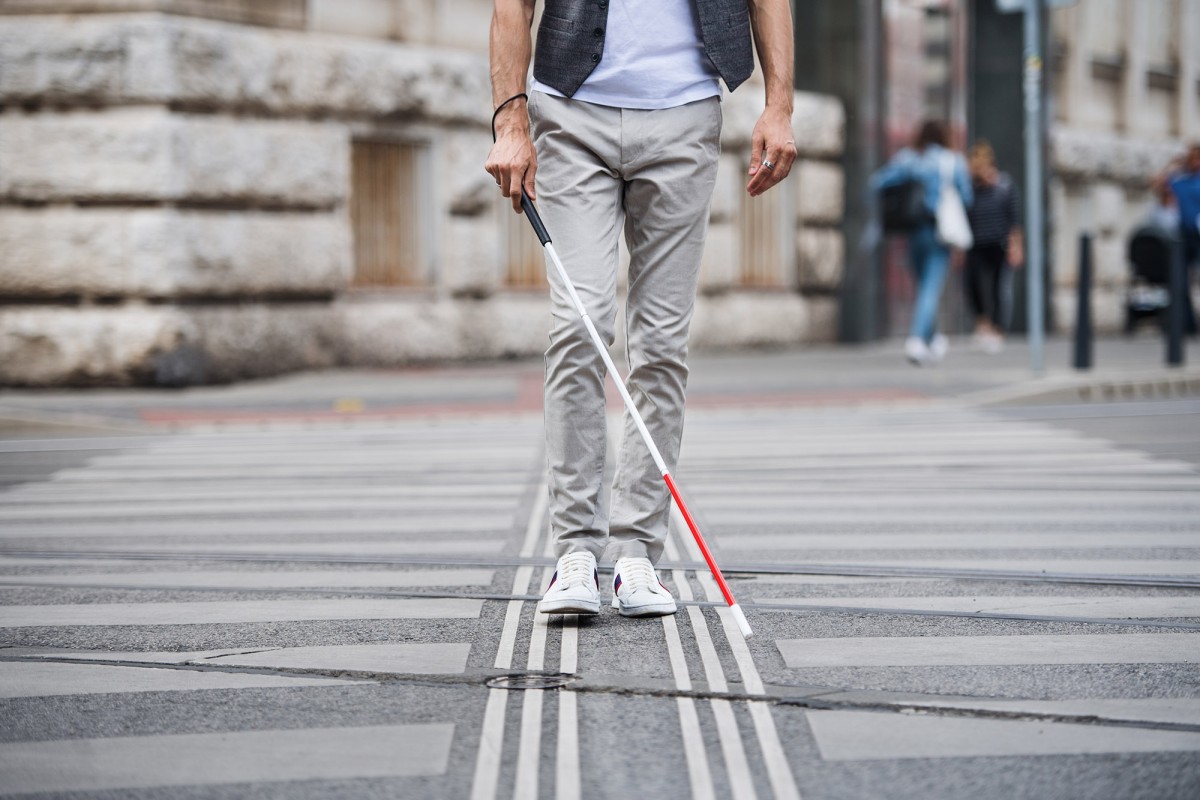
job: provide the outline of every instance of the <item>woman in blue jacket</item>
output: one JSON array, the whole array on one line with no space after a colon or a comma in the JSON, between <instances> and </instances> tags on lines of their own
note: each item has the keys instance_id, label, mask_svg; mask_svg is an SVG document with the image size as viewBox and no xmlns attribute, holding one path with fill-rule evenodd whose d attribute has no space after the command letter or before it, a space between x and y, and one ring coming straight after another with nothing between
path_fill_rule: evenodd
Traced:
<instances>
[{"instance_id":1,"label":"woman in blue jacket","mask_svg":"<svg viewBox=\"0 0 1200 800\"><path fill-rule=\"evenodd\" d=\"M944 357L948 347L947 337L937 332L937 313L950 262L950 248L939 240L936 224L936 212L943 182L943 174L949 174L964 206L969 208L973 201L973 192L965 161L961 155L949 149L946 126L938 121L930 120L922 123L913 146L901 150L872 178L875 191L914 180L924 187L924 202L927 218L909 232L910 264L916 280L916 295L909 336L905 344L905 355L914 364L921 365L938 361Z\"/></svg>"}]
</instances>

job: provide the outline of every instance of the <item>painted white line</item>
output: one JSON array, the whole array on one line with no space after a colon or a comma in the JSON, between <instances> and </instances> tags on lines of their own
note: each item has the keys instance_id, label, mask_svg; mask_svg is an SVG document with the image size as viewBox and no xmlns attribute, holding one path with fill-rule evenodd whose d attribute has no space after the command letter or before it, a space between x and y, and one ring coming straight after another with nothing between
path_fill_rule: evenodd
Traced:
<instances>
[{"instance_id":1,"label":"painted white line","mask_svg":"<svg viewBox=\"0 0 1200 800\"><path fill-rule=\"evenodd\" d=\"M542 689L531 689L523 692L517 762L513 796L514 800L537 800L539 792L539 774L545 693ZM527 665L527 669L532 672L544 670L545 654L550 615L539 613L535 610L530 638ZM546 585L553 574L554 567L544 567L540 586ZM545 550L548 555L553 552L553 542L547 537Z\"/></svg>"},{"instance_id":2,"label":"painted white line","mask_svg":"<svg viewBox=\"0 0 1200 800\"><path fill-rule=\"evenodd\" d=\"M721 748L726 766L731 795L736 800L756 800L757 796L751 771L731 701L713 698L710 702L713 711L718 731Z\"/></svg>"},{"instance_id":3,"label":"painted white line","mask_svg":"<svg viewBox=\"0 0 1200 800\"><path fill-rule=\"evenodd\" d=\"M495 800L503 750L508 691L503 689L491 689L485 710L471 793L470 800ZM501 671L511 668L523 602L514 600L508 603L499 646L494 666ZM543 483L537 489L519 554L523 558L531 557L535 551L538 539L542 533L547 504L547 490ZM528 593L533 571L532 567L523 566L516 569L511 594L524 595Z\"/></svg>"},{"instance_id":4,"label":"painted white line","mask_svg":"<svg viewBox=\"0 0 1200 800\"><path fill-rule=\"evenodd\" d=\"M42 523L115 519L140 520L147 518L198 519L213 517L270 516L288 518L314 513L327 517L333 512L353 513L357 517L393 515L397 517L426 515L433 516L451 506L457 514L470 510L483 516L497 516L513 514L512 498L480 498L476 497L438 498L367 499L335 497L260 499L225 499L210 501L179 501L160 504L134 502L122 503L52 504L24 506L0 503L0 521L26 521Z\"/></svg>"},{"instance_id":5,"label":"painted white line","mask_svg":"<svg viewBox=\"0 0 1200 800\"><path fill-rule=\"evenodd\" d=\"M343 513L324 516L301 512L298 516L291 517L281 514L256 517L232 515L228 518L190 519L185 517L156 519L141 518L115 521L102 519L60 520L45 522L9 522L0 531L0 539L61 537L118 538L123 539L144 536L158 537L247 535L257 537L286 537L302 534L333 535L340 537L370 534L403 535L422 535L438 533L481 533L510 530L514 521L512 514L480 516L467 514L447 516L386 514L381 516L356 518Z\"/></svg>"},{"instance_id":6,"label":"painted white line","mask_svg":"<svg viewBox=\"0 0 1200 800\"><path fill-rule=\"evenodd\" d=\"M146 788L312 780L345 780L378 777L432 776L445 774L454 732L453 724L433 724L168 735L12 743L0 744L0 793L9 794L119 790Z\"/></svg>"},{"instance_id":7,"label":"painted white line","mask_svg":"<svg viewBox=\"0 0 1200 800\"><path fill-rule=\"evenodd\" d=\"M539 689L532 689L522 692L523 701L520 725L520 734L517 757L516 774L513 793L514 800L538 800L539 767L541 754L541 735L543 719L544 691Z\"/></svg>"},{"instance_id":8,"label":"painted white line","mask_svg":"<svg viewBox=\"0 0 1200 800\"><path fill-rule=\"evenodd\" d=\"M950 532L843 534L768 533L723 535L720 540L721 551L768 550L773 551L852 550L910 550L931 549L954 550L1119 548L1200 548L1200 527L1190 532L1167 532L1151 530L1110 531L1081 533L1054 531L1025 532L1014 530L988 530L973 532L973 522L964 517L960 520L925 519L926 524L961 524L961 530ZM863 524L882 523L885 516L893 523L901 519L906 526L921 524L917 515L891 513L872 520L855 514L851 506L840 519ZM1035 511L1021 513L1013 517L1024 528L1049 522L1047 516ZM1117 526L1121 521L1112 513L1098 512L1094 519ZM776 513L766 524L795 524L795 520L782 513ZM1195 528L1197 516L1183 511L1178 518ZM822 521L805 513L804 525L817 525ZM999 515L987 515L988 524L1003 522ZM1081 515L1076 521L1086 522ZM1059 514L1064 519L1071 514ZM747 518L742 524L752 524Z\"/></svg>"},{"instance_id":9,"label":"painted white line","mask_svg":"<svg viewBox=\"0 0 1200 800\"><path fill-rule=\"evenodd\" d=\"M578 717L578 696L572 691L558 691L558 720L555 793L556 800L582 800L582 776L580 758ZM574 615L563 615L562 622L559 673L575 674L578 667L578 617Z\"/></svg>"},{"instance_id":10,"label":"painted white line","mask_svg":"<svg viewBox=\"0 0 1200 800\"><path fill-rule=\"evenodd\" d=\"M3 652L8 656L34 660L104 661L125 664L149 665L153 664L198 666L223 665L285 669L339 670L398 674L462 674L465 670L471 647L469 642L454 643L401 643L288 647L258 647L192 652L114 651L91 650L83 651L54 648L37 649L10 648ZM217 674L184 671L177 674ZM7 667L0 667L1 675Z\"/></svg>"},{"instance_id":11,"label":"painted white line","mask_svg":"<svg viewBox=\"0 0 1200 800\"><path fill-rule=\"evenodd\" d=\"M770 707L762 703L750 702L748 706L767 772L768 781L776 800L800 800L800 793L778 733ZM748 694L765 695L765 689L746 641L728 607L720 607L717 611L727 640L739 669L743 684ZM680 518L678 509L672 506L676 532L685 540L691 558L701 559L699 547L692 537L684 537L682 532L687 530L686 522ZM723 596L712 574L698 573L697 578L709 600L723 602Z\"/></svg>"},{"instance_id":12,"label":"painted white line","mask_svg":"<svg viewBox=\"0 0 1200 800\"><path fill-rule=\"evenodd\" d=\"M410 570L403 569L344 570L158 572L86 573L66 573L26 575L0 575L0 585L47 586L98 586L183 589L189 588L224 589L360 588L489 586L494 578L494 570L484 569ZM15 566L12 560L0 560L0 566ZM75 567L80 562L69 562Z\"/></svg>"},{"instance_id":13,"label":"painted white line","mask_svg":"<svg viewBox=\"0 0 1200 800\"><path fill-rule=\"evenodd\" d=\"M285 687L338 686L357 682L346 680L159 668L31 661L7 663L0 666L0 698L41 697L70 695L181 691Z\"/></svg>"},{"instance_id":14,"label":"painted white line","mask_svg":"<svg viewBox=\"0 0 1200 800\"><path fill-rule=\"evenodd\" d=\"M789 605L847 607L852 608L895 609L935 612L941 611L972 614L1026 614L1042 616L1081 616L1120 619L1152 619L1182 617L1200 617L1200 596L1171 596L1152 597L1056 596L965 596L871 597L772 598L766 602Z\"/></svg>"},{"instance_id":15,"label":"painted white line","mask_svg":"<svg viewBox=\"0 0 1200 800\"><path fill-rule=\"evenodd\" d=\"M715 789L694 699L689 697L678 697L677 701L682 741L692 797L698 800L715 800ZM673 616L661 617L676 689L687 692L692 690L692 684L676 620ZM676 569L672 574L677 586L686 582L686 572ZM668 539L668 557L674 560L679 556Z\"/></svg>"},{"instance_id":16,"label":"painted white line","mask_svg":"<svg viewBox=\"0 0 1200 800\"><path fill-rule=\"evenodd\" d=\"M714 698L710 703L714 716L732 797L736 800L755 800L757 796L745 749L731 702ZM708 688L714 692L724 692L729 689L702 610L691 604L686 609L700 654ZM676 580L676 587L682 601L689 602L695 598L685 575L683 580ZM672 547L667 551L669 559L678 552Z\"/></svg>"},{"instance_id":17,"label":"painted white line","mask_svg":"<svg viewBox=\"0 0 1200 800\"><path fill-rule=\"evenodd\" d=\"M354 645L293 647L273 649L255 653L212 657L202 663L283 669L347 670L369 673L418 674L461 674L465 671L471 648L468 642L454 643L398 643Z\"/></svg>"},{"instance_id":18,"label":"painted white line","mask_svg":"<svg viewBox=\"0 0 1200 800\"><path fill-rule=\"evenodd\" d=\"M806 564L829 566L847 566L901 568L924 568L962 570L1041 572L1098 575L1136 575L1181 576L1200 575L1200 560L1134 559L1058 559L1048 555L1037 559L994 559L984 558L966 559L916 558L910 560L853 558L849 559L803 559Z\"/></svg>"},{"instance_id":19,"label":"painted white line","mask_svg":"<svg viewBox=\"0 0 1200 800\"><path fill-rule=\"evenodd\" d=\"M824 761L852 761L921 758L947 758L1068 755L1111 753L1179 752L1200 752L1200 733L1019 720L971 719L950 717L852 711L808 711L806 715Z\"/></svg>"},{"instance_id":20,"label":"painted white line","mask_svg":"<svg viewBox=\"0 0 1200 800\"><path fill-rule=\"evenodd\" d=\"M508 694L508 690L492 688L489 692L481 730L481 735L470 796L470 800L495 800L502 755Z\"/></svg>"},{"instance_id":21,"label":"painted white line","mask_svg":"<svg viewBox=\"0 0 1200 800\"><path fill-rule=\"evenodd\" d=\"M511 668L515 646L517 632L519 627L523 601L517 600L511 600L507 605L506 612L494 667L500 670L506 670ZM528 566L517 567L512 594L527 594L533 568Z\"/></svg>"},{"instance_id":22,"label":"painted white line","mask_svg":"<svg viewBox=\"0 0 1200 800\"><path fill-rule=\"evenodd\" d=\"M44 541L34 536L19 544L23 547L36 547L40 550L69 552L68 548L108 553L154 555L265 555L337 557L389 557L418 555L441 556L475 556L497 554L505 546L498 533L490 539L448 540L433 537L424 537L420 540L408 541L379 541L375 542L343 541L340 535L327 532L326 536L335 540L304 543L246 543L242 540L199 544L161 544L152 539L137 541L121 540L117 543L101 540L93 540L81 545L76 543L46 547ZM231 530L233 536L253 537L258 534L252 530Z\"/></svg>"},{"instance_id":23,"label":"painted white line","mask_svg":"<svg viewBox=\"0 0 1200 800\"><path fill-rule=\"evenodd\" d=\"M876 637L779 639L776 644L788 668L877 666L881 667L1035 665L1200 663L1200 635L1180 634L1111 634L913 637Z\"/></svg>"},{"instance_id":24,"label":"painted white line","mask_svg":"<svg viewBox=\"0 0 1200 800\"><path fill-rule=\"evenodd\" d=\"M62 626L181 625L343 620L440 619L458 619L479 618L483 601L454 598L406 598L402 599L374 599L141 603L12 606L0 606L0 628L43 626Z\"/></svg>"},{"instance_id":25,"label":"painted white line","mask_svg":"<svg viewBox=\"0 0 1200 800\"><path fill-rule=\"evenodd\" d=\"M690 796L694 800L715 800L716 796L713 780L704 745L702 732L695 702L692 698L679 697L677 701L686 763L691 791Z\"/></svg>"}]
</instances>

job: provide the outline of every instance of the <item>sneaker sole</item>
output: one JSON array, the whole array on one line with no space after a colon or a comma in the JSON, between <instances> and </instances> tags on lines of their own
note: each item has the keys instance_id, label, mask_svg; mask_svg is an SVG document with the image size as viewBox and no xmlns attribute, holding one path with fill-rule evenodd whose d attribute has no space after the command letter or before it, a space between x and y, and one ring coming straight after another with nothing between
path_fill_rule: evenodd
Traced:
<instances>
[{"instance_id":1,"label":"sneaker sole","mask_svg":"<svg viewBox=\"0 0 1200 800\"><path fill-rule=\"evenodd\" d=\"M611 608L618 609L621 616L630 617L648 617L673 615L677 613L677 607L675 603L667 604L663 603L657 604L652 604L636 607L623 607L615 597Z\"/></svg>"},{"instance_id":2,"label":"sneaker sole","mask_svg":"<svg viewBox=\"0 0 1200 800\"><path fill-rule=\"evenodd\" d=\"M600 610L599 599L593 603L574 600L562 600L553 602L541 601L538 606L538 612L545 614L571 614L592 615L599 614Z\"/></svg>"}]
</instances>

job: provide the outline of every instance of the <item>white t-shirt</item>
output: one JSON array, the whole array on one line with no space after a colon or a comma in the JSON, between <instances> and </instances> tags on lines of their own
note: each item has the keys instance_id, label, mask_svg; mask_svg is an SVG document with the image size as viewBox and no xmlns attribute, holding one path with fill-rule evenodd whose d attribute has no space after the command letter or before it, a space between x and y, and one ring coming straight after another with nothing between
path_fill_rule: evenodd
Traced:
<instances>
[{"instance_id":1,"label":"white t-shirt","mask_svg":"<svg viewBox=\"0 0 1200 800\"><path fill-rule=\"evenodd\" d=\"M659 109L675 107L720 94L719 75L705 52L701 38L698 15L693 0L610 0L602 59L574 96L578 100L613 107L637 109ZM533 78L531 89L555 96L565 95Z\"/></svg>"}]
</instances>

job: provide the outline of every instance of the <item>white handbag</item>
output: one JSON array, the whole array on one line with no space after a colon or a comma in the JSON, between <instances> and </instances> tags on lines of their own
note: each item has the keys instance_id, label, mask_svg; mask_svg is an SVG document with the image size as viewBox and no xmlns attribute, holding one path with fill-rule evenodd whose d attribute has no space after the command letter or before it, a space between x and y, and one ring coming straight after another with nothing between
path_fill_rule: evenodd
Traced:
<instances>
[{"instance_id":1,"label":"white handbag","mask_svg":"<svg viewBox=\"0 0 1200 800\"><path fill-rule=\"evenodd\" d=\"M941 183L936 213L937 238L946 246L962 250L969 250L973 244L973 236L962 200L954 184L954 155L949 152L943 152L940 165Z\"/></svg>"}]
</instances>

